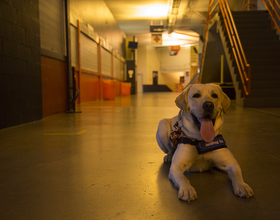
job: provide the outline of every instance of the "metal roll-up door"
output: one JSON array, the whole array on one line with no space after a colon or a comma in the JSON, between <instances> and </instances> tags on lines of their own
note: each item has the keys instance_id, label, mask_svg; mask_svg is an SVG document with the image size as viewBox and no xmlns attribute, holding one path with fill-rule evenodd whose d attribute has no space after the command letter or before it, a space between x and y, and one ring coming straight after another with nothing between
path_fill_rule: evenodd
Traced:
<instances>
[{"instance_id":1,"label":"metal roll-up door","mask_svg":"<svg viewBox=\"0 0 280 220\"><path fill-rule=\"evenodd\" d=\"M40 0L39 2L40 24L40 34L41 48L55 53L64 56L66 55L65 42L65 36L64 32L65 28L64 21L64 14L63 1L61 0L50 0L46 1Z\"/></svg>"},{"instance_id":2,"label":"metal roll-up door","mask_svg":"<svg viewBox=\"0 0 280 220\"><path fill-rule=\"evenodd\" d=\"M126 66L124 62L121 62L121 78L124 80L126 80Z\"/></svg>"},{"instance_id":3,"label":"metal roll-up door","mask_svg":"<svg viewBox=\"0 0 280 220\"><path fill-rule=\"evenodd\" d=\"M111 53L107 51L107 50L102 47L101 50L101 66L102 74L109 76L111 76Z\"/></svg>"},{"instance_id":4,"label":"metal roll-up door","mask_svg":"<svg viewBox=\"0 0 280 220\"><path fill-rule=\"evenodd\" d=\"M85 35L86 34L81 33L80 37L81 55L81 68L84 69L89 70L94 72L98 72L98 47L97 43Z\"/></svg>"},{"instance_id":5,"label":"metal roll-up door","mask_svg":"<svg viewBox=\"0 0 280 220\"><path fill-rule=\"evenodd\" d=\"M114 56L113 65L114 63L114 77L118 79L120 79L121 75L120 77L120 60Z\"/></svg>"},{"instance_id":6,"label":"metal roll-up door","mask_svg":"<svg viewBox=\"0 0 280 220\"><path fill-rule=\"evenodd\" d=\"M78 49L77 32L77 28L75 28L75 27L71 25L70 27L71 39L71 65L75 67L78 67Z\"/></svg>"}]
</instances>

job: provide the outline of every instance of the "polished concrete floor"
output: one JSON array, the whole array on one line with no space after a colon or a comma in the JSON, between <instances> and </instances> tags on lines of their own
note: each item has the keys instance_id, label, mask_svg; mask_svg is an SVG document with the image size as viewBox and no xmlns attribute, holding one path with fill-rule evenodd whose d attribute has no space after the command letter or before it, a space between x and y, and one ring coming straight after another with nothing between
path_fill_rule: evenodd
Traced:
<instances>
[{"instance_id":1,"label":"polished concrete floor","mask_svg":"<svg viewBox=\"0 0 280 220\"><path fill-rule=\"evenodd\" d=\"M233 102L225 117L224 137L229 147L242 167L245 181L253 188L255 194L251 199L238 198L232 193L231 184L226 174L215 169L202 173L185 173L198 193L198 199L190 204L177 199L177 190L168 179L169 165L162 162L164 154L157 145L155 137L158 122L163 118L175 116L179 112L174 103L177 93L151 93L137 96L118 98L114 101L96 101L83 104L77 107L83 112L79 114L60 114L48 117L40 121L11 128L0 130L0 219L8 220L19 219L54 220L69 219L86 220L91 219L95 220L120 219L128 220L143 219L177 220L186 219L194 220L223 219L263 219L267 220L280 219L280 109L244 109L237 107Z\"/></svg>"}]
</instances>

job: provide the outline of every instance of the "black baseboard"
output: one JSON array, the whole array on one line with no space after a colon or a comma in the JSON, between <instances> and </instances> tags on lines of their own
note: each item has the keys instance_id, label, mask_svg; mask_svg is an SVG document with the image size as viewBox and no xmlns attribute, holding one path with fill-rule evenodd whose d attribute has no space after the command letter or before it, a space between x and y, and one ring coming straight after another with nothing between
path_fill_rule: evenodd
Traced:
<instances>
[{"instance_id":1,"label":"black baseboard","mask_svg":"<svg viewBox=\"0 0 280 220\"><path fill-rule=\"evenodd\" d=\"M173 92L165 85L143 85L143 92Z\"/></svg>"},{"instance_id":2,"label":"black baseboard","mask_svg":"<svg viewBox=\"0 0 280 220\"><path fill-rule=\"evenodd\" d=\"M221 86L224 93L226 93L228 97L232 100L235 100L236 99L236 95L235 90L232 86L232 88L224 88Z\"/></svg>"}]
</instances>

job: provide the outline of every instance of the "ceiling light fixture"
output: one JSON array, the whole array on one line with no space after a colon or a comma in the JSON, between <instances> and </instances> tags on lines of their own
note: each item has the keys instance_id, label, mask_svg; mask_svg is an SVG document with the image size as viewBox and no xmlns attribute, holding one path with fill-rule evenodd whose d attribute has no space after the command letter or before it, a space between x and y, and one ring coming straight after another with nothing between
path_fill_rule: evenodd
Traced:
<instances>
[{"instance_id":1,"label":"ceiling light fixture","mask_svg":"<svg viewBox=\"0 0 280 220\"><path fill-rule=\"evenodd\" d=\"M136 16L139 17L141 17L153 19L165 19L167 17L168 11L168 5L164 4L163 4L157 3L159 4L152 4L141 6L139 8Z\"/></svg>"}]
</instances>

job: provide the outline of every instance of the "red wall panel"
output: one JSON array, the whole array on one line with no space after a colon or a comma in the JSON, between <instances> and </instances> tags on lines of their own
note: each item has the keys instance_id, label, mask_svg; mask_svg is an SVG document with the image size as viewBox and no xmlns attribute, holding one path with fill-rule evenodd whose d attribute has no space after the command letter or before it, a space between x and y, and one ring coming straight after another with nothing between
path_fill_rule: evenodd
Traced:
<instances>
[{"instance_id":1,"label":"red wall panel","mask_svg":"<svg viewBox=\"0 0 280 220\"><path fill-rule=\"evenodd\" d=\"M99 86L99 82L98 77L90 74L86 74L82 73L81 76L80 87L80 97L81 103L95 100L99 99L99 95L100 91Z\"/></svg>"},{"instance_id":2,"label":"red wall panel","mask_svg":"<svg viewBox=\"0 0 280 220\"><path fill-rule=\"evenodd\" d=\"M41 55L41 63L42 85L42 95L43 113L43 117L67 111L67 87L66 66L66 62L47 57Z\"/></svg>"}]
</instances>

